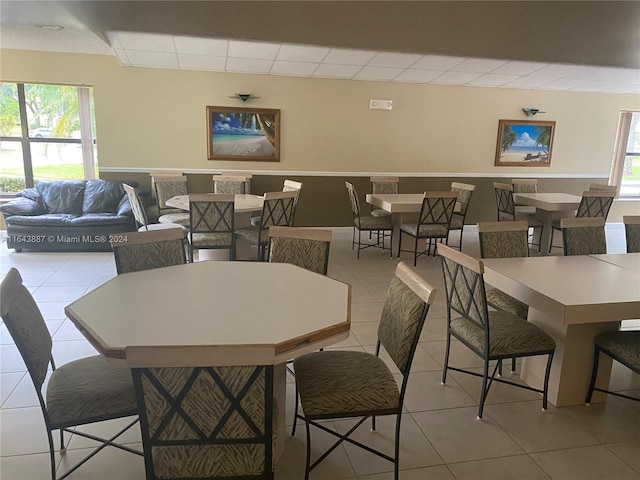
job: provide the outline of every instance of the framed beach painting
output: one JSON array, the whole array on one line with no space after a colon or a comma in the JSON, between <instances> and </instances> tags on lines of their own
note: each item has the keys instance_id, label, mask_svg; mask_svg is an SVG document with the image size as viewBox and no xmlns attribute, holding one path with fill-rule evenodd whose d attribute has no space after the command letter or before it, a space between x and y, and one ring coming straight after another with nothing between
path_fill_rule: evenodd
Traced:
<instances>
[{"instance_id":1,"label":"framed beach painting","mask_svg":"<svg viewBox=\"0 0 640 480\"><path fill-rule=\"evenodd\" d=\"M550 166L555 126L555 121L531 121L509 120L499 120L499 124L495 162L495 166L508 166L541 167Z\"/></svg>"},{"instance_id":2,"label":"framed beach painting","mask_svg":"<svg viewBox=\"0 0 640 480\"><path fill-rule=\"evenodd\" d=\"M279 161L280 155L280 110L207 106L207 148L209 160Z\"/></svg>"}]
</instances>

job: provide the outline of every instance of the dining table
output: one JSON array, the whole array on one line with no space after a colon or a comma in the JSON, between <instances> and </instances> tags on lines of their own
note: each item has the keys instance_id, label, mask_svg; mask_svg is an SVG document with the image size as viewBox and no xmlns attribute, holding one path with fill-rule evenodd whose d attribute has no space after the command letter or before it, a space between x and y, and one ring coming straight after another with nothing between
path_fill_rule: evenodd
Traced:
<instances>
[{"instance_id":1,"label":"dining table","mask_svg":"<svg viewBox=\"0 0 640 480\"><path fill-rule=\"evenodd\" d=\"M570 217L574 217L579 205L581 201L581 196L564 193L518 193L514 195L514 202L521 205L531 206L535 207L535 217L542 221L544 225L542 230L540 242L541 242L540 250L542 254L547 254L553 238L553 231L552 224L554 220Z\"/></svg>"},{"instance_id":2,"label":"dining table","mask_svg":"<svg viewBox=\"0 0 640 480\"><path fill-rule=\"evenodd\" d=\"M549 401L557 407L584 404L592 369L594 350L594 339L599 333L618 329L621 321L640 318L640 254L603 254L601 255L551 256L483 259L485 281L495 287L529 305L528 319L554 338L556 345L549 381ZM546 358L536 357L527 357L522 360L521 379L531 386L542 387ZM601 361L596 385L606 388L609 383L612 359L603 357ZM594 397L593 402L603 401L603 394Z\"/></svg>"},{"instance_id":3,"label":"dining table","mask_svg":"<svg viewBox=\"0 0 640 480\"><path fill-rule=\"evenodd\" d=\"M351 288L349 284L289 264L246 262L198 262L119 275L65 307L65 313L88 340L109 363L132 368L261 365L274 365L274 393L278 406L276 459L283 453L285 436L286 362L300 355L323 348L347 338L350 330Z\"/></svg>"}]
</instances>

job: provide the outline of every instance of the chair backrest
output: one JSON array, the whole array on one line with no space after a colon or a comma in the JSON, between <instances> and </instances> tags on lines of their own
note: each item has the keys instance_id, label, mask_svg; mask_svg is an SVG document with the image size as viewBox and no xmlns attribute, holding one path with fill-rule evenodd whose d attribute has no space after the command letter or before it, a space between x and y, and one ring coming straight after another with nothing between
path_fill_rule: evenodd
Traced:
<instances>
[{"instance_id":1,"label":"chair backrest","mask_svg":"<svg viewBox=\"0 0 640 480\"><path fill-rule=\"evenodd\" d=\"M173 170L150 170L149 172L150 180L150 184L151 198L155 200L156 199L155 178L158 177L169 177L182 176L184 172L177 172Z\"/></svg>"},{"instance_id":2,"label":"chair backrest","mask_svg":"<svg viewBox=\"0 0 640 480\"><path fill-rule=\"evenodd\" d=\"M606 219L616 194L615 192L600 190L589 190L583 192L581 200L576 213L576 218L589 217L602 217Z\"/></svg>"},{"instance_id":3,"label":"chair backrest","mask_svg":"<svg viewBox=\"0 0 640 480\"><path fill-rule=\"evenodd\" d=\"M142 435L147 479L179 480L207 478L270 478L273 467L274 412L273 365L255 366L134 367L132 375L140 410L140 424ZM134 363L140 357L150 360L143 349L140 355L137 348L129 348L126 357ZM163 358L161 351L154 356Z\"/></svg>"},{"instance_id":4,"label":"chair backrest","mask_svg":"<svg viewBox=\"0 0 640 480\"><path fill-rule=\"evenodd\" d=\"M371 189L373 194L399 194L399 177L391 176L376 176L370 177Z\"/></svg>"},{"instance_id":5,"label":"chair backrest","mask_svg":"<svg viewBox=\"0 0 640 480\"><path fill-rule=\"evenodd\" d=\"M156 198L158 209L160 215L171 212L181 212L181 210L166 206L166 201L175 196L180 195L188 195L187 176L175 176L171 177L167 176L161 176L159 177L153 177L155 186Z\"/></svg>"},{"instance_id":6,"label":"chair backrest","mask_svg":"<svg viewBox=\"0 0 640 480\"><path fill-rule=\"evenodd\" d=\"M148 222L145 210L134 188L127 184L123 183L122 185L125 192L128 198L133 214L138 227L147 227Z\"/></svg>"},{"instance_id":7,"label":"chair backrest","mask_svg":"<svg viewBox=\"0 0 640 480\"><path fill-rule=\"evenodd\" d=\"M294 201L292 221L291 224L293 225L301 191L303 184L300 182L285 179L283 185L282 191L285 192L293 191L297 193Z\"/></svg>"},{"instance_id":8,"label":"chair backrest","mask_svg":"<svg viewBox=\"0 0 640 480\"><path fill-rule=\"evenodd\" d=\"M640 252L640 215L636 215L634 216L623 216L623 221L625 228L626 245L626 249L627 253Z\"/></svg>"},{"instance_id":9,"label":"chair backrest","mask_svg":"<svg viewBox=\"0 0 640 480\"><path fill-rule=\"evenodd\" d=\"M608 185L595 183L591 183L589 187L590 192L591 191L598 191L615 192L617 196L618 188L618 187L614 185Z\"/></svg>"},{"instance_id":10,"label":"chair backrest","mask_svg":"<svg viewBox=\"0 0 640 480\"><path fill-rule=\"evenodd\" d=\"M562 230L564 251L564 255L578 255L601 254L607 253L605 229L605 219L602 217L583 217L581 218L567 218L561 219L560 224Z\"/></svg>"},{"instance_id":11,"label":"chair backrest","mask_svg":"<svg viewBox=\"0 0 640 480\"><path fill-rule=\"evenodd\" d=\"M41 391L50 362L52 363L52 342L51 337L41 313L29 290L24 286L19 271L11 267L0 285L0 314L26 365L38 395L43 412L46 416L45 406Z\"/></svg>"},{"instance_id":12,"label":"chair backrest","mask_svg":"<svg viewBox=\"0 0 640 480\"><path fill-rule=\"evenodd\" d=\"M473 258L448 246L442 245L438 247L438 252L441 256L447 303L447 316L449 323L453 316L463 316L474 323L485 331L485 339L489 338L488 310L484 280L484 265L482 261Z\"/></svg>"},{"instance_id":13,"label":"chair backrest","mask_svg":"<svg viewBox=\"0 0 640 480\"><path fill-rule=\"evenodd\" d=\"M218 240L221 246L224 245L230 246L233 242L234 234L234 210L235 196L232 194L189 194L189 207L190 221L189 236L192 241L195 234L201 233L214 234L219 234Z\"/></svg>"},{"instance_id":14,"label":"chair backrest","mask_svg":"<svg viewBox=\"0 0 640 480\"><path fill-rule=\"evenodd\" d=\"M214 193L219 194L247 194L246 183L246 177L240 175L236 176L224 175L213 175L213 181Z\"/></svg>"},{"instance_id":15,"label":"chair backrest","mask_svg":"<svg viewBox=\"0 0 640 480\"><path fill-rule=\"evenodd\" d=\"M512 179L512 188L513 193L538 193L538 179Z\"/></svg>"},{"instance_id":16,"label":"chair backrest","mask_svg":"<svg viewBox=\"0 0 640 480\"><path fill-rule=\"evenodd\" d=\"M448 230L458 196L458 192L451 192L434 191L430 192L425 192L418 221L422 225L439 225L444 227Z\"/></svg>"},{"instance_id":17,"label":"chair backrest","mask_svg":"<svg viewBox=\"0 0 640 480\"><path fill-rule=\"evenodd\" d=\"M329 252L332 232L328 230L274 226L269 229L269 262L280 263L289 263L319 274L326 275L328 270Z\"/></svg>"},{"instance_id":18,"label":"chair backrest","mask_svg":"<svg viewBox=\"0 0 640 480\"><path fill-rule=\"evenodd\" d=\"M512 222L481 222L477 224L477 228L479 237L480 251L481 258L504 258L525 257L529 256L528 235L528 223L525 221L514 221Z\"/></svg>"},{"instance_id":19,"label":"chair backrest","mask_svg":"<svg viewBox=\"0 0 640 480\"><path fill-rule=\"evenodd\" d=\"M403 375L403 392L409 373L413 358L429 307L435 299L436 289L424 280L418 272L401 261L396 268L394 278L390 281L378 329L378 339Z\"/></svg>"},{"instance_id":20,"label":"chair backrest","mask_svg":"<svg viewBox=\"0 0 640 480\"><path fill-rule=\"evenodd\" d=\"M184 234L181 228L163 230L136 232L129 232L119 235L111 242L117 273L120 274L182 264L186 263L184 244Z\"/></svg>"},{"instance_id":21,"label":"chair backrest","mask_svg":"<svg viewBox=\"0 0 640 480\"><path fill-rule=\"evenodd\" d=\"M459 211L455 211L454 214L461 216L465 219L471 197L475 189L475 185L456 182L451 182L451 191L458 193L457 203L461 205Z\"/></svg>"},{"instance_id":22,"label":"chair backrest","mask_svg":"<svg viewBox=\"0 0 640 480\"><path fill-rule=\"evenodd\" d=\"M272 226L292 226L294 204L297 192L293 191L287 192L266 192L264 195L264 201L261 215L260 226L260 230L266 230Z\"/></svg>"},{"instance_id":23,"label":"chair backrest","mask_svg":"<svg viewBox=\"0 0 640 480\"><path fill-rule=\"evenodd\" d=\"M497 182L493 183L495 193L497 212L497 217L498 221L511 221L515 220L515 207L513 193L513 187L510 185Z\"/></svg>"},{"instance_id":24,"label":"chair backrest","mask_svg":"<svg viewBox=\"0 0 640 480\"><path fill-rule=\"evenodd\" d=\"M353 185L348 182L344 182L347 189L353 217L355 219L360 217L360 208L358 199L357 194Z\"/></svg>"}]
</instances>

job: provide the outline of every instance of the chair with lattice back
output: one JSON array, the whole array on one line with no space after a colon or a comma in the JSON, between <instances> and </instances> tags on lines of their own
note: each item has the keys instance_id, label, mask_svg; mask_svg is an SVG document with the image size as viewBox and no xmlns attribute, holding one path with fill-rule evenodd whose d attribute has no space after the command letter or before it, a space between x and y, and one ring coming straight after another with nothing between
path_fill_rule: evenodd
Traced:
<instances>
[{"instance_id":1,"label":"chair with lattice back","mask_svg":"<svg viewBox=\"0 0 640 480\"><path fill-rule=\"evenodd\" d=\"M543 394L542 405L546 411L549 375L556 344L550 336L532 323L524 321L519 317L502 311L489 311L485 291L483 262L446 246L441 246L439 253L443 257L442 262L447 304L447 336L442 378L442 383L446 384L447 372L451 370L483 378L477 417L482 418L484 405L490 387L494 381L504 383ZM547 355L547 363L542 390L496 377L503 359L525 357ZM449 361L452 337L483 360L483 373L450 366ZM490 362L496 362L491 375L489 371Z\"/></svg>"},{"instance_id":2,"label":"chair with lattice back","mask_svg":"<svg viewBox=\"0 0 640 480\"><path fill-rule=\"evenodd\" d=\"M169 223L178 224L187 227L189 223L189 214L178 208L174 208L166 205L166 201L175 196L188 194L187 180L187 176L160 176L153 178L156 194L156 199L159 217L157 222L164 223Z\"/></svg>"},{"instance_id":3,"label":"chair with lattice back","mask_svg":"<svg viewBox=\"0 0 640 480\"><path fill-rule=\"evenodd\" d=\"M35 389L44 419L49 448L51 480L56 480L56 454L52 431L60 430L60 454L65 455L64 432L100 442L100 446L82 457L80 461L71 467L58 467L64 471L57 479L61 480L71 474L106 446L111 446L139 455L143 453L114 441L137 423L138 407L129 368L120 368L109 365L103 357L99 355L84 358L56 367L52 354L52 339L39 309L30 292L24 285L18 270L10 268L0 286L0 313L5 326L12 338L26 366ZM118 432L105 439L75 427L134 416Z\"/></svg>"},{"instance_id":4,"label":"chair with lattice back","mask_svg":"<svg viewBox=\"0 0 640 480\"><path fill-rule=\"evenodd\" d=\"M182 225L178 224L164 223L149 223L147 217L146 212L140 199L135 190L135 188L127 184L123 184L123 188L127 196L139 231L153 231L171 229L177 228L181 230L185 239L187 235L188 229Z\"/></svg>"},{"instance_id":5,"label":"chair with lattice back","mask_svg":"<svg viewBox=\"0 0 640 480\"><path fill-rule=\"evenodd\" d=\"M127 349L127 359L132 368L133 381L140 409L140 420L147 480L230 479L273 479L275 430L278 408L273 395L273 365L241 366L209 366L205 365L166 367L161 360L175 353L168 347L166 352L156 348L151 356L145 347L132 347Z\"/></svg>"},{"instance_id":6,"label":"chair with lattice back","mask_svg":"<svg viewBox=\"0 0 640 480\"><path fill-rule=\"evenodd\" d=\"M213 175L213 191L217 194L245 194L249 193L247 190L247 177L242 175Z\"/></svg>"},{"instance_id":7,"label":"chair with lattice back","mask_svg":"<svg viewBox=\"0 0 640 480\"><path fill-rule=\"evenodd\" d=\"M129 232L114 236L111 242L117 273L120 274L177 265L186 263L182 231L177 229L142 232Z\"/></svg>"},{"instance_id":8,"label":"chair with lattice back","mask_svg":"<svg viewBox=\"0 0 640 480\"><path fill-rule=\"evenodd\" d=\"M623 223L625 227L626 249L627 253L635 253L640 252L640 215L624 215L623 218Z\"/></svg>"},{"instance_id":9,"label":"chair with lattice back","mask_svg":"<svg viewBox=\"0 0 640 480\"><path fill-rule=\"evenodd\" d=\"M390 252L390 256L392 256L393 232L393 224L390 216L384 216L378 217L361 215L360 206L357 193L353 185L348 182L344 182L347 190L353 218L352 249L357 245L357 257L359 260L360 251L366 248L376 247L386 251L384 240L388 237L390 238L390 245L388 248ZM375 233L376 238L374 243L363 243L361 236L362 230L370 233ZM358 234L357 243L356 240L356 230Z\"/></svg>"},{"instance_id":10,"label":"chair with lattice back","mask_svg":"<svg viewBox=\"0 0 640 480\"><path fill-rule=\"evenodd\" d=\"M264 196L264 201L260 217L260 221L258 225L240 229L237 229L235 233L236 237L247 241L252 245L257 247L258 261L265 261L267 257L266 252L269 242L269 229L273 226L292 226L294 204L297 192L293 191L287 192L267 192Z\"/></svg>"},{"instance_id":11,"label":"chair with lattice back","mask_svg":"<svg viewBox=\"0 0 640 480\"><path fill-rule=\"evenodd\" d=\"M535 217L535 214L528 211L517 211L515 205L512 185L495 182L493 183L497 209L497 221L526 221L529 227L534 229L531 238L531 244L538 246L539 252L541 247L541 241L544 224L542 221ZM538 233L538 243L532 243L537 231Z\"/></svg>"},{"instance_id":12,"label":"chair with lattice back","mask_svg":"<svg viewBox=\"0 0 640 480\"><path fill-rule=\"evenodd\" d=\"M375 176L370 178L371 188L372 194L399 194L399 177L393 176ZM376 217L385 216L389 216L392 214L385 210L372 208L370 214L370 215Z\"/></svg>"},{"instance_id":13,"label":"chair with lattice back","mask_svg":"<svg viewBox=\"0 0 640 480\"><path fill-rule=\"evenodd\" d=\"M230 260L235 260L234 208L235 202L235 194L189 194L189 203L190 222L189 231L189 261L193 263L193 251L203 249L229 249Z\"/></svg>"},{"instance_id":14,"label":"chair with lattice back","mask_svg":"<svg viewBox=\"0 0 640 480\"><path fill-rule=\"evenodd\" d=\"M511 181L512 186L514 194L525 193L538 193L538 179L530 179L516 178ZM520 203L514 198L514 201L516 213L529 214L535 214L535 207L534 207Z\"/></svg>"},{"instance_id":15,"label":"chair with lattice back","mask_svg":"<svg viewBox=\"0 0 640 480\"><path fill-rule=\"evenodd\" d=\"M475 185L468 184L457 182L452 182L451 187L451 192L457 192L458 196L450 224L449 230L459 231L459 242L458 249L461 250L463 237L463 233L466 216L472 195L475 189Z\"/></svg>"}]
</instances>

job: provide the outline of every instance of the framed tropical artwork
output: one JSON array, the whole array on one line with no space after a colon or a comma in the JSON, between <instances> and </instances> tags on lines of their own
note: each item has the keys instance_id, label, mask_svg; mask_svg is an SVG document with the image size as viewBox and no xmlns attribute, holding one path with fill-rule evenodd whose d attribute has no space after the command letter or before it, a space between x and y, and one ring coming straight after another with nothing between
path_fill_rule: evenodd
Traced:
<instances>
[{"instance_id":1,"label":"framed tropical artwork","mask_svg":"<svg viewBox=\"0 0 640 480\"><path fill-rule=\"evenodd\" d=\"M207 106L207 151L209 160L279 161L280 155L280 110Z\"/></svg>"},{"instance_id":2,"label":"framed tropical artwork","mask_svg":"<svg viewBox=\"0 0 640 480\"><path fill-rule=\"evenodd\" d=\"M495 161L495 166L508 166L541 167L550 166L555 126L556 121L531 121L509 120L499 120L498 134Z\"/></svg>"}]
</instances>

